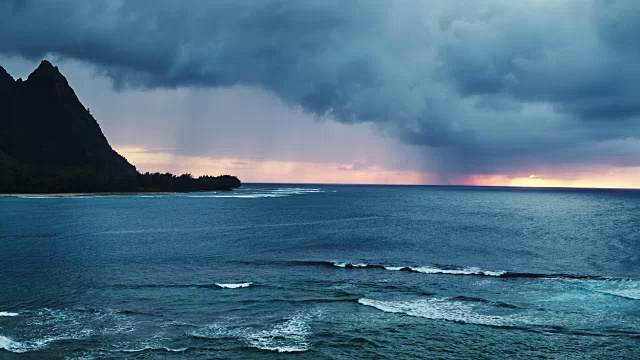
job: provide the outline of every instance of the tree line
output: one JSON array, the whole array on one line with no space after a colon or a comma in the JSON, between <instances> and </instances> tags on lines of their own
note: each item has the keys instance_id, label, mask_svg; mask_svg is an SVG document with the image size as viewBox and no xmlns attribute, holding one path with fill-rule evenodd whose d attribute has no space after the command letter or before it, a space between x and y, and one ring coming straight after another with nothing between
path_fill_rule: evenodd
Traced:
<instances>
[{"instance_id":1,"label":"tree line","mask_svg":"<svg viewBox=\"0 0 640 360\"><path fill-rule=\"evenodd\" d=\"M75 167L48 169L21 163L0 151L0 193L46 193L105 192L178 192L228 190L239 187L241 183L237 177L228 175L194 177L190 174L176 175L169 173L144 173L136 172L135 177L118 175L90 167L81 168Z\"/></svg>"}]
</instances>

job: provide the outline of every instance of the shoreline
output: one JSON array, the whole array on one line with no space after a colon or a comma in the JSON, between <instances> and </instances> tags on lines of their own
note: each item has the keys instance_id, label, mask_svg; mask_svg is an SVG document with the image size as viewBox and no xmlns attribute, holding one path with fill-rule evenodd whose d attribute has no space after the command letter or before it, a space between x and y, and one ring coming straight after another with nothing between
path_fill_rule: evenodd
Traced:
<instances>
[{"instance_id":1,"label":"shoreline","mask_svg":"<svg viewBox=\"0 0 640 360\"><path fill-rule=\"evenodd\" d=\"M0 193L0 197L68 197L91 196L100 196L123 195L162 195L175 194L178 192L98 192L94 193Z\"/></svg>"}]
</instances>

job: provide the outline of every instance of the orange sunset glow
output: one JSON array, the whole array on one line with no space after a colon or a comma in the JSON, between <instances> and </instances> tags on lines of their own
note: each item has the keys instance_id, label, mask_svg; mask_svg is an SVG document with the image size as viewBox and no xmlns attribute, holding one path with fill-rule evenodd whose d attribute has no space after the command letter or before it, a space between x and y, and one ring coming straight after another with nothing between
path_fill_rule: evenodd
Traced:
<instances>
[{"instance_id":1,"label":"orange sunset glow","mask_svg":"<svg viewBox=\"0 0 640 360\"><path fill-rule=\"evenodd\" d=\"M518 175L496 174L487 175L481 174L453 177L449 178L447 183L440 181L437 176L416 171L396 171L378 167L370 167L360 168L348 163L278 161L256 160L236 158L220 158L176 155L169 152L153 152L141 147L122 146L115 149L122 155L137 166L138 170L144 172L161 172L190 173L196 176L212 173L223 174L231 173L240 175L246 182L303 183L368 184L429 185L444 184L478 186L549 187L602 188L640 188L640 167L613 168L603 169L598 172L553 173L542 175Z\"/></svg>"},{"instance_id":2,"label":"orange sunset glow","mask_svg":"<svg viewBox=\"0 0 640 360\"><path fill-rule=\"evenodd\" d=\"M526 187L559 187L582 188L640 188L640 167L634 167L622 168L610 168L602 172L583 172L575 174L552 173L544 176L535 176L481 175L473 175L463 178L454 179L465 185L486 186L503 186Z\"/></svg>"},{"instance_id":3,"label":"orange sunset glow","mask_svg":"<svg viewBox=\"0 0 640 360\"><path fill-rule=\"evenodd\" d=\"M397 171L389 170L379 167L354 167L353 164L324 162L308 162L257 160L234 158L219 158L175 155L168 152L152 152L140 147L121 147L116 150L136 166L140 172L159 172L190 173L195 176L210 174L235 174L240 177L246 182L303 183L365 184L396 184L417 185L433 183L435 178L416 171Z\"/></svg>"}]
</instances>

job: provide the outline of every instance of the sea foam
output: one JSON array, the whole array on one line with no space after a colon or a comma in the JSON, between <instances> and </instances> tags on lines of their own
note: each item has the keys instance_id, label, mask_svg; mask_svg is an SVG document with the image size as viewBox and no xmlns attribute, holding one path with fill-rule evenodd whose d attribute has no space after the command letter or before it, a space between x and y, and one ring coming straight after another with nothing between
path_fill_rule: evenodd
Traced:
<instances>
[{"instance_id":1,"label":"sea foam","mask_svg":"<svg viewBox=\"0 0 640 360\"><path fill-rule=\"evenodd\" d=\"M230 324L214 324L198 330L192 333L193 336L209 339L216 339L230 337L236 338L249 347L282 353L299 352L303 352L309 350L310 346L308 342L308 338L311 333L308 323L313 315L306 313L297 313L287 320L279 324L269 327L261 329L256 329L252 327L243 327L235 328Z\"/></svg>"},{"instance_id":2,"label":"sea foam","mask_svg":"<svg viewBox=\"0 0 640 360\"><path fill-rule=\"evenodd\" d=\"M252 282L248 282L244 283L218 283L214 284L217 285L219 287L228 289L245 288L250 287L252 284Z\"/></svg>"},{"instance_id":3,"label":"sea foam","mask_svg":"<svg viewBox=\"0 0 640 360\"><path fill-rule=\"evenodd\" d=\"M603 293L604 293L624 298L632 300L640 300L640 289L614 289L610 290L599 290Z\"/></svg>"},{"instance_id":4,"label":"sea foam","mask_svg":"<svg viewBox=\"0 0 640 360\"><path fill-rule=\"evenodd\" d=\"M283 194L275 194L265 193L263 194L259 193L254 194L240 194L218 195L191 195L186 197L195 198L272 198L283 197L288 196Z\"/></svg>"},{"instance_id":5,"label":"sea foam","mask_svg":"<svg viewBox=\"0 0 640 360\"><path fill-rule=\"evenodd\" d=\"M407 270L420 273L431 274L438 274L461 275L473 275L490 276L499 277L507 273L505 271L489 270L482 269L477 267L456 268L446 269L448 268L426 267L385 267L386 270L398 271L403 270Z\"/></svg>"},{"instance_id":6,"label":"sea foam","mask_svg":"<svg viewBox=\"0 0 640 360\"><path fill-rule=\"evenodd\" d=\"M589 281L585 283L581 283L588 290L599 293L618 297L630 300L640 300L640 281L636 280L611 280L609 281Z\"/></svg>"},{"instance_id":7,"label":"sea foam","mask_svg":"<svg viewBox=\"0 0 640 360\"><path fill-rule=\"evenodd\" d=\"M387 313L401 313L406 315L425 318L435 320L443 320L461 323L496 326L513 326L520 322L518 318L508 315L503 316L483 314L479 311L478 306L471 302L462 301L451 298L434 298L414 300L386 301L363 298L358 301L359 304L372 307Z\"/></svg>"},{"instance_id":8,"label":"sea foam","mask_svg":"<svg viewBox=\"0 0 640 360\"><path fill-rule=\"evenodd\" d=\"M284 323L277 325L269 329L258 331L245 331L240 335L249 346L264 350L280 352L301 352L306 351L310 348L307 339L310 334L310 329L308 323L310 317L306 314L296 314Z\"/></svg>"},{"instance_id":9,"label":"sea foam","mask_svg":"<svg viewBox=\"0 0 640 360\"><path fill-rule=\"evenodd\" d=\"M365 268L369 266L369 264L361 263L357 263L337 262L332 262L333 265L337 267L346 268Z\"/></svg>"},{"instance_id":10,"label":"sea foam","mask_svg":"<svg viewBox=\"0 0 640 360\"><path fill-rule=\"evenodd\" d=\"M7 337L0 335L0 349L3 349L11 352L18 353L22 353L26 352L30 350L30 348L24 344L20 342L14 341L10 339Z\"/></svg>"},{"instance_id":11,"label":"sea foam","mask_svg":"<svg viewBox=\"0 0 640 360\"><path fill-rule=\"evenodd\" d=\"M310 265L315 265L332 266L347 269L381 269L391 271L402 271L426 274L461 275L496 277L506 279L528 278L539 279L596 280L612 280L613 278L603 276L595 275L567 274L563 273L540 273L514 272L499 270L490 270L477 267L447 266L438 266L434 265L428 266L415 266L411 265L403 266L396 266L358 262L318 261L303 261L301 262L295 262Z\"/></svg>"},{"instance_id":12,"label":"sea foam","mask_svg":"<svg viewBox=\"0 0 640 360\"><path fill-rule=\"evenodd\" d=\"M360 263L338 262L330 262L331 265L342 268L353 269L357 268L366 269L382 269L392 271L404 271L428 274L468 275L488 276L501 277L507 273L506 271L494 270L487 270L476 267L446 267L424 266L391 266L376 264Z\"/></svg>"},{"instance_id":13,"label":"sea foam","mask_svg":"<svg viewBox=\"0 0 640 360\"><path fill-rule=\"evenodd\" d=\"M12 312L8 312L0 311L0 317L14 317L19 315L19 313Z\"/></svg>"},{"instance_id":14,"label":"sea foam","mask_svg":"<svg viewBox=\"0 0 640 360\"><path fill-rule=\"evenodd\" d=\"M0 335L0 349L4 349L11 352L18 353L26 353L26 352L39 350L44 348L50 343L61 340L66 340L70 338L59 336L49 336L42 338L31 340L21 342L12 340L7 337Z\"/></svg>"},{"instance_id":15,"label":"sea foam","mask_svg":"<svg viewBox=\"0 0 640 360\"><path fill-rule=\"evenodd\" d=\"M326 192L324 190L317 188L276 188L274 189L242 189L227 193L199 194L187 195L187 197L194 198L242 198L246 199L269 198L275 198L318 193ZM239 191L243 190L243 192Z\"/></svg>"},{"instance_id":16,"label":"sea foam","mask_svg":"<svg viewBox=\"0 0 640 360\"><path fill-rule=\"evenodd\" d=\"M33 311L22 311L18 319L20 323L13 328L18 331L28 329L28 333L24 333L19 337L20 341L4 336L0 336L0 348L17 353L21 353L40 350L55 342L69 340L78 340L97 335L116 334L131 330L132 326L129 317L110 311L101 311L82 309L51 309L45 308Z\"/></svg>"},{"instance_id":17,"label":"sea foam","mask_svg":"<svg viewBox=\"0 0 640 360\"><path fill-rule=\"evenodd\" d=\"M177 352L183 352L189 349L190 348L184 347L186 348L175 348L177 349L166 347L142 347L144 348L134 349L122 349L117 351L131 353L147 351L158 351Z\"/></svg>"}]
</instances>

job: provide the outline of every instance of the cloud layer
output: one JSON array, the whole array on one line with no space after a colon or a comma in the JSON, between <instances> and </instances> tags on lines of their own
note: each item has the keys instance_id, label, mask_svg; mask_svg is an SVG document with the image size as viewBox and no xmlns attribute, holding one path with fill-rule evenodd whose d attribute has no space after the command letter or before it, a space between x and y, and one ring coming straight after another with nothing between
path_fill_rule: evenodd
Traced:
<instances>
[{"instance_id":1,"label":"cloud layer","mask_svg":"<svg viewBox=\"0 0 640 360\"><path fill-rule=\"evenodd\" d=\"M270 0L242 1L55 1L41 2L0 0L0 53L37 60L49 54L88 62L112 79L117 88L212 87L239 85L264 89L303 111L347 123L370 122L404 142L437 156L440 174L447 175L536 171L557 167L612 166L640 165L640 51L640 6L637 1L476 1L470 2L428 1L292 1Z\"/></svg>"}]
</instances>

